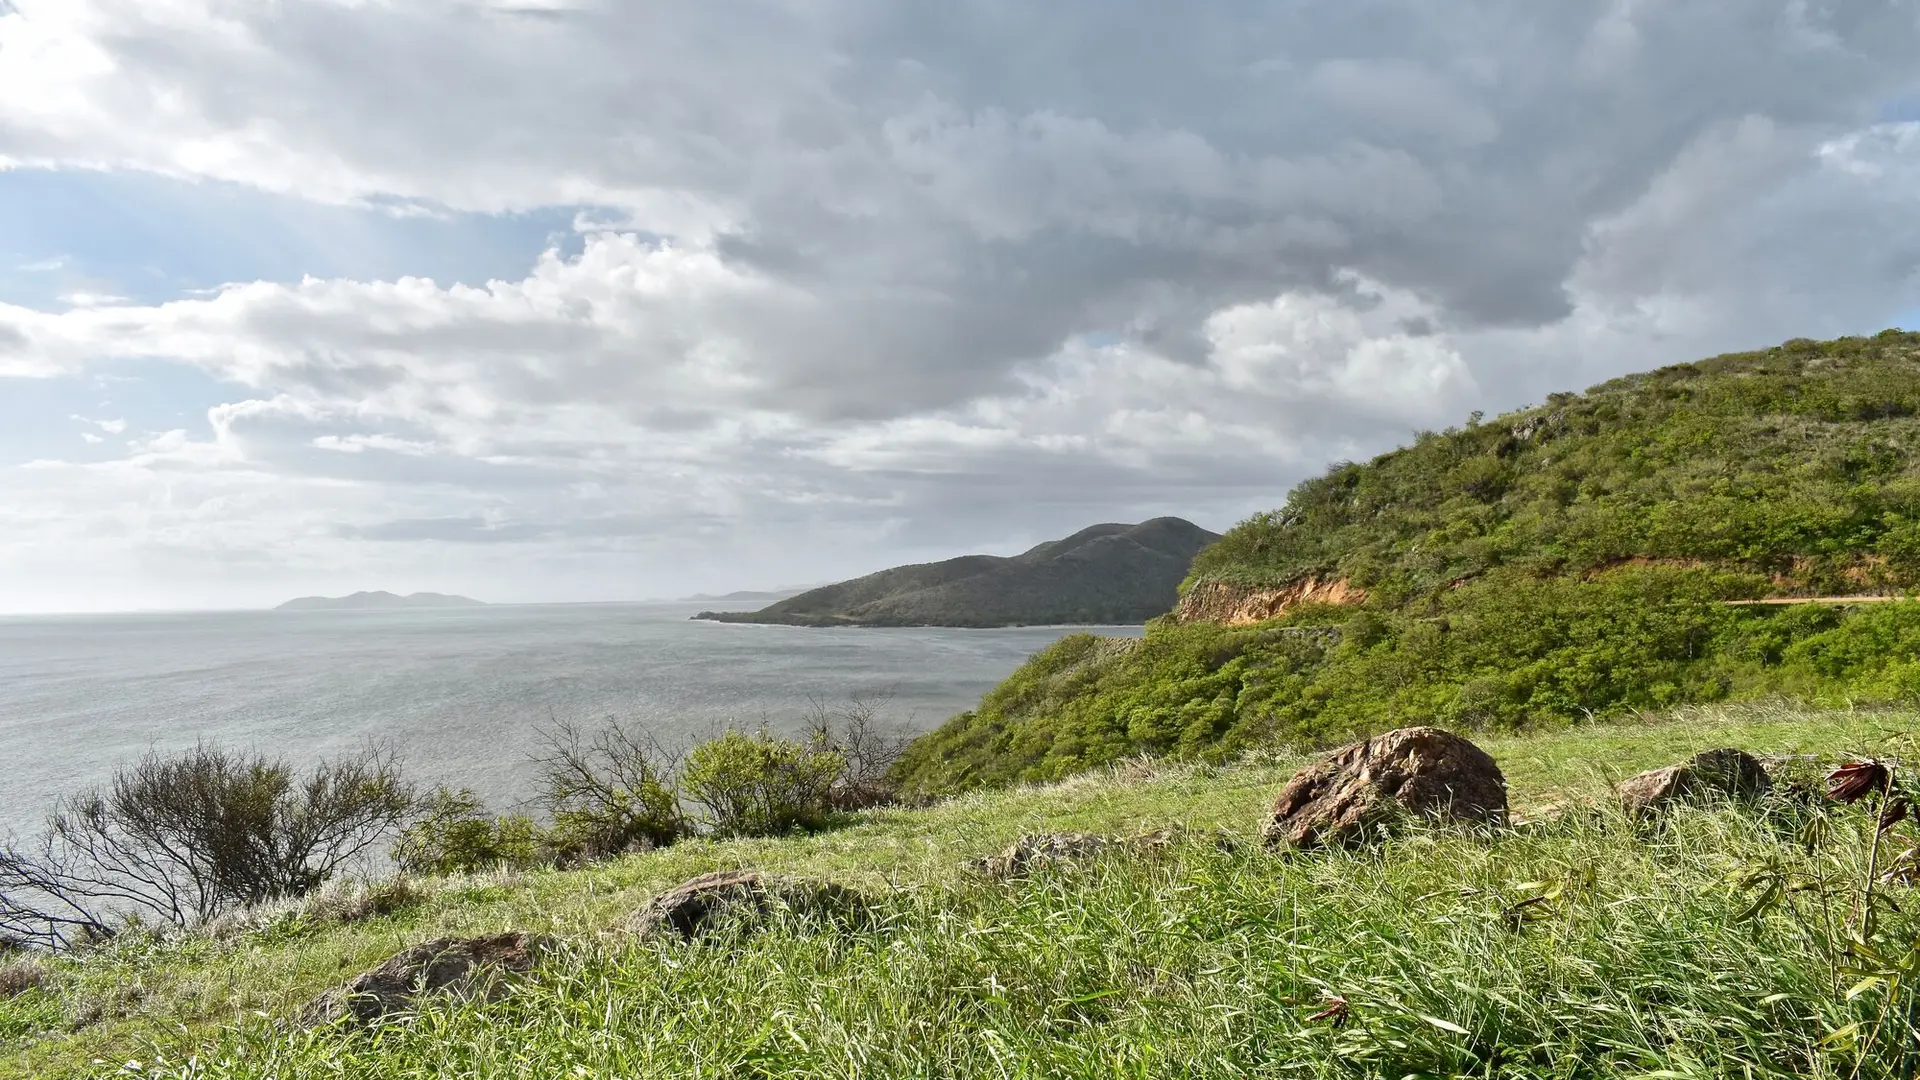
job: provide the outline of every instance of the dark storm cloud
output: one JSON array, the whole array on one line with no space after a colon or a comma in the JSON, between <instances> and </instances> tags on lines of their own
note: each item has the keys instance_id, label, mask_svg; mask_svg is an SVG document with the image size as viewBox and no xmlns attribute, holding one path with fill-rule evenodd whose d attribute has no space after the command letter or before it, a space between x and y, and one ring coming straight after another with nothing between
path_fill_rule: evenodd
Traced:
<instances>
[{"instance_id":1,"label":"dark storm cloud","mask_svg":"<svg viewBox=\"0 0 1920 1080\"><path fill-rule=\"evenodd\" d=\"M242 51L135 14L101 39L131 70L179 89L184 111L218 134L268 123L293 135L295 155L325 155L343 164L357 195L414 197L480 208L628 197L641 224L686 237L687 223L648 222L650 192L676 193L709 203L722 255L792 287L807 301L741 304L720 314L754 355L760 398L825 418L901 415L993 391L1015 364L1048 354L1076 332L1120 332L1194 359L1205 349L1196 329L1211 311L1357 272L1435 300L1438 319L1456 329L1550 324L1571 310L1566 284L1596 222L1623 211L1695 141L1756 115L1796 132L1797 149L1874 118L1884 102L1913 87L1920 36L1910 3L1506 3L1321 5L1105 3L1015 4L981 0L947 4L573 5L516 28L415 6L286 5L271 18L232 13L256 47ZM616 366L558 375L553 394L630 392ZM57 132L0 139L57 154ZM312 177L262 177L325 196Z\"/></svg>"}]
</instances>

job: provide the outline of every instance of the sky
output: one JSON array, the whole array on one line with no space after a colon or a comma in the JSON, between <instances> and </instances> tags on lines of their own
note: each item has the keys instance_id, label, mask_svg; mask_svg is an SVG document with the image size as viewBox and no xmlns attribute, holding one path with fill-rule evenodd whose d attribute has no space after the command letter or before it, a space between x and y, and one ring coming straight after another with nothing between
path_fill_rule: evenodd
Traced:
<instances>
[{"instance_id":1,"label":"sky","mask_svg":"<svg viewBox=\"0 0 1920 1080\"><path fill-rule=\"evenodd\" d=\"M1217 530L1281 502L1297 481L1435 430L1664 363L1920 321L1920 0L1276 2L749 0L0 0L0 613L256 607L315 592L446 590L498 602L625 600L828 581L907 561L1020 549L1093 523L1176 514Z\"/></svg>"}]
</instances>

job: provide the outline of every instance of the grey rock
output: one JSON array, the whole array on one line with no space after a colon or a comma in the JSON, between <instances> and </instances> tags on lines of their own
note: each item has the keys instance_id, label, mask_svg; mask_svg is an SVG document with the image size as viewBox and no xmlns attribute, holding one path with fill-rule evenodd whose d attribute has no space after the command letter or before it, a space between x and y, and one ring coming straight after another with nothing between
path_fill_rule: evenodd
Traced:
<instances>
[{"instance_id":1,"label":"grey rock","mask_svg":"<svg viewBox=\"0 0 1920 1080\"><path fill-rule=\"evenodd\" d=\"M1674 804L1701 802L1712 799L1752 800L1764 794L1772 788L1771 776L1761 762L1746 752L1731 748L1706 750L1682 763L1647 771L1621 782L1617 790L1622 807L1631 817L1646 817Z\"/></svg>"},{"instance_id":2,"label":"grey rock","mask_svg":"<svg viewBox=\"0 0 1920 1080\"><path fill-rule=\"evenodd\" d=\"M869 917L869 905L860 892L829 882L803 880L751 870L715 872L696 877L656 896L626 920L622 928L638 936L694 940L727 926L750 932L782 916L819 920L846 926L862 925Z\"/></svg>"},{"instance_id":3,"label":"grey rock","mask_svg":"<svg viewBox=\"0 0 1920 1080\"><path fill-rule=\"evenodd\" d=\"M436 939L405 949L348 982L323 992L300 1011L295 1022L305 1028L338 1022L367 1023L396 1014L411 1012L420 996L441 995L457 1000L496 1000L505 993L511 977L530 971L551 943L550 939L517 931L481 937Z\"/></svg>"}]
</instances>

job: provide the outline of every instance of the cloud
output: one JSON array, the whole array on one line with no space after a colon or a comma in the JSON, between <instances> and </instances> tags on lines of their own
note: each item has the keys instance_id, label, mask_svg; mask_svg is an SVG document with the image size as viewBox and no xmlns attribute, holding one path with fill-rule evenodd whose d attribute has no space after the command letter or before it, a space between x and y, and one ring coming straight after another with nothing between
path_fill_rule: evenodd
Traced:
<instances>
[{"instance_id":1,"label":"cloud","mask_svg":"<svg viewBox=\"0 0 1920 1080\"><path fill-rule=\"evenodd\" d=\"M127 303L126 297L111 294L80 291L63 294L59 299L68 306L79 308L106 307Z\"/></svg>"},{"instance_id":2,"label":"cloud","mask_svg":"<svg viewBox=\"0 0 1920 1080\"><path fill-rule=\"evenodd\" d=\"M189 363L230 390L112 462L42 467L32 485L0 471L0 495L53 499L67 516L35 523L0 561L110 535L117 550L311 572L394 559L479 576L499 551L527 549L550 582L590 583L673 564L717 587L749 559L770 579L815 579L904 553L1034 539L1100 517L1182 511L1223 526L1334 458L1365 455L1476 408L1505 408L1635 368L1795 336L1871 330L1920 296L1920 127L1886 111L1915 92L1920 21L1908 5L1876 3L1449 5L1176 8L1151 3L716 5L297 0L268 9L192 0L26 0L0 23L0 160L21 168L139 170L399 213L573 211L578 231L521 273L466 286L418 277L249 281L163 303L77 302L55 312L0 304L0 377L62 378L104 364Z\"/></svg>"},{"instance_id":3,"label":"cloud","mask_svg":"<svg viewBox=\"0 0 1920 1080\"><path fill-rule=\"evenodd\" d=\"M123 434L127 429L127 422L122 418L118 418L106 420L97 420L73 414L70 419L96 427L109 434L116 435Z\"/></svg>"}]
</instances>

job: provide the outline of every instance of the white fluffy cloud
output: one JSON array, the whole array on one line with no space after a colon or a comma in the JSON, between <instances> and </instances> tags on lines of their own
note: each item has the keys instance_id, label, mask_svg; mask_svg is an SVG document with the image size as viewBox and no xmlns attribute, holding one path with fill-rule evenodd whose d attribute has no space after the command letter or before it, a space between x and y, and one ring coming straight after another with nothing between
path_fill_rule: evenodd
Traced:
<instances>
[{"instance_id":1,"label":"white fluffy cloud","mask_svg":"<svg viewBox=\"0 0 1920 1080\"><path fill-rule=\"evenodd\" d=\"M1920 125L1880 111L1915 86L1920 20L1912 3L1401 5L1280 10L1267 5L763 3L691 6L450 0L19 0L0 20L0 166L145 172L406 213L580 207L581 249L549 251L517 281L253 281L153 305L78 293L56 311L0 305L0 380L74 377L105 365L192 366L230 389L201 426L127 433L125 454L0 466L0 573L21 581L234 582L232 597L380 573L500 595L621 595L832 576L884 559L1035 539L1094 519L1173 511L1220 528L1332 459L1383 450L1412 431L1658 363L1795 336L1870 330L1920 302Z\"/></svg>"}]
</instances>

